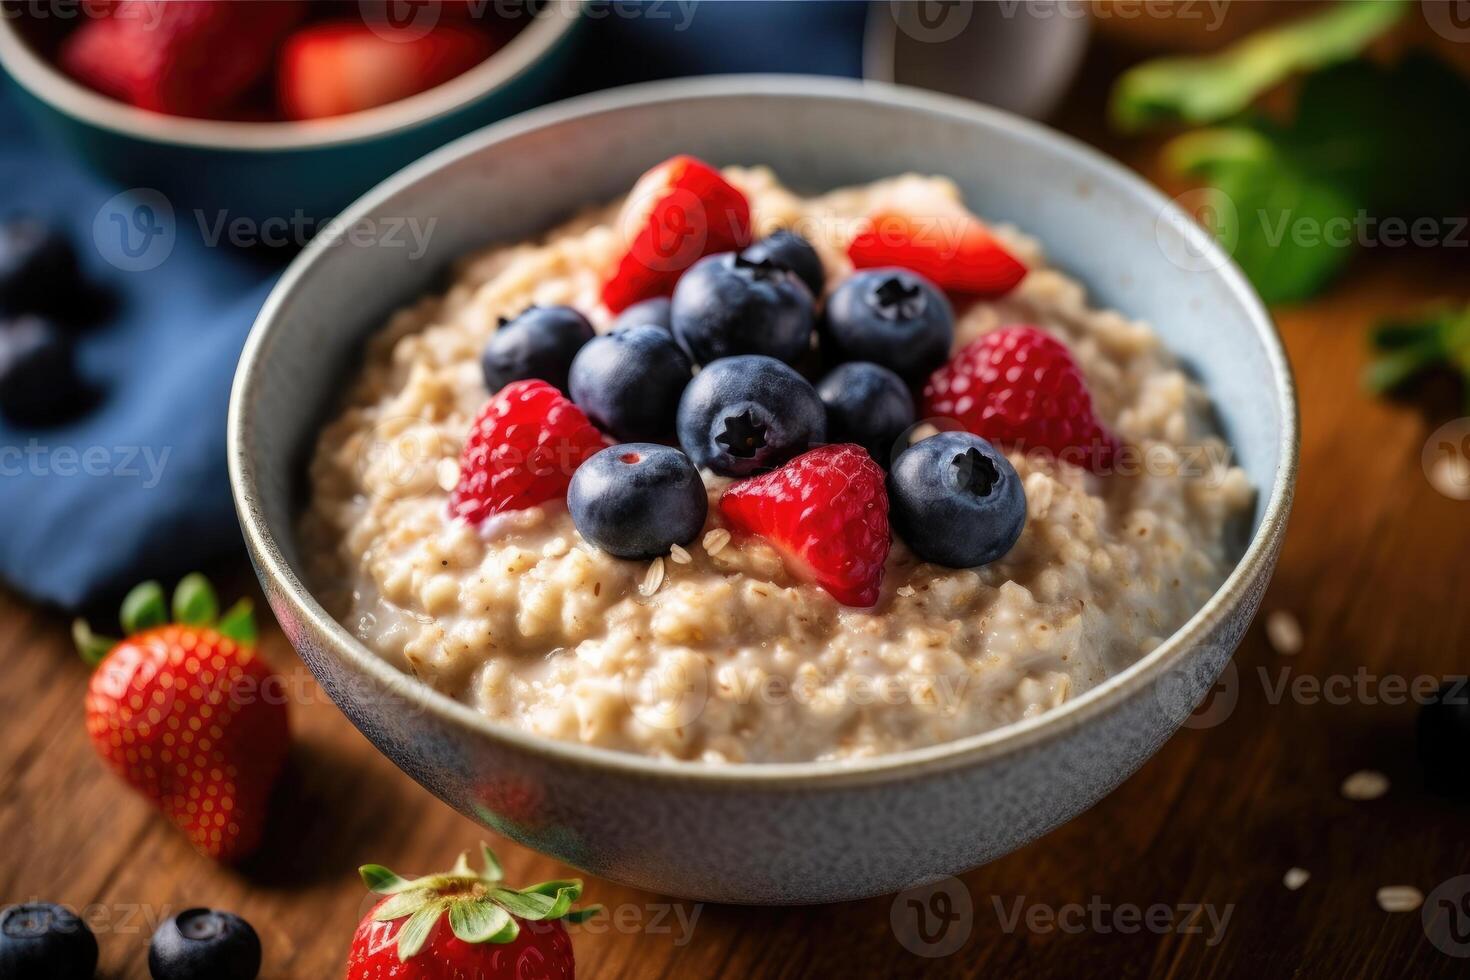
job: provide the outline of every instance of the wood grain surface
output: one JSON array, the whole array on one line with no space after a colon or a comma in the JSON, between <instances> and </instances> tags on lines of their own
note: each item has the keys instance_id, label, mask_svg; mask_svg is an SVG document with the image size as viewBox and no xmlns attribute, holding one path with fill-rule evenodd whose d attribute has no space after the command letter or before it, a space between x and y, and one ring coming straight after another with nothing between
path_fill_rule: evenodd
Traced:
<instances>
[{"instance_id":1,"label":"wood grain surface","mask_svg":"<svg viewBox=\"0 0 1470 980\"><path fill-rule=\"evenodd\" d=\"M1305 644L1294 656L1275 652L1255 625L1216 694L1214 724L1184 729L1120 789L1083 816L1015 854L948 884L949 896L886 897L840 906L772 910L690 905L593 879L586 895L611 909L609 918L573 930L582 977L1309 977L1466 976L1470 965L1430 942L1420 912L1384 912L1374 897L1381 886L1410 885L1425 893L1470 869L1470 808L1425 793L1414 759L1414 706L1392 679L1465 674L1470 667L1470 505L1439 495L1425 478L1419 455L1431 430L1456 414L1452 403L1387 403L1359 391L1366 329L1378 318L1439 298L1470 299L1465 250L1400 250L1366 252L1327 298L1278 315L1299 383L1304 424L1301 478L1289 536L1264 609L1291 612L1304 628ZM368 902L354 869L368 860L417 874L449 867L457 852L486 838L501 852L511 879L530 880L576 873L494 835L449 810L382 758L324 697L274 627L263 633L264 654L291 678L296 747L264 854L239 871L213 866L100 766L85 738L81 706L87 671L71 652L64 618L0 594L0 901L42 898L82 907L99 934L104 978L144 978L150 927L169 911L203 903L238 911L254 923L265 941L265 977L311 980L340 976L350 937ZM1344 778L1360 768L1382 771L1392 785L1381 799L1351 802L1339 792ZM1096 99L1075 99L1062 125L1095 140ZM1147 147L1104 145L1137 165L1152 158ZM1282 885L1292 866L1311 872L1299 891ZM244 565L222 573L239 588L248 587ZM927 943L916 938L919 909L927 913Z\"/></svg>"}]
</instances>

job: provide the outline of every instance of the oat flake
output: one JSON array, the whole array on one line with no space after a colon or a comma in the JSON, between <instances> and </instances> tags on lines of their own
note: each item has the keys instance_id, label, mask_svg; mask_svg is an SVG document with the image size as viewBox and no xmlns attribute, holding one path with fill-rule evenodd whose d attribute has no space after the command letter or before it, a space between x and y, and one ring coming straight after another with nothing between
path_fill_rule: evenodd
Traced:
<instances>
[{"instance_id":1,"label":"oat flake","mask_svg":"<svg viewBox=\"0 0 1470 980\"><path fill-rule=\"evenodd\" d=\"M650 565L644 578L638 590L643 597L650 597L658 591L664 579L664 562L662 558L655 558Z\"/></svg>"},{"instance_id":2,"label":"oat flake","mask_svg":"<svg viewBox=\"0 0 1470 980\"><path fill-rule=\"evenodd\" d=\"M1297 867L1292 867L1285 874L1283 878L1283 884L1288 890L1295 891L1301 888L1310 879L1310 872L1304 869Z\"/></svg>"},{"instance_id":3,"label":"oat flake","mask_svg":"<svg viewBox=\"0 0 1470 980\"><path fill-rule=\"evenodd\" d=\"M1378 889L1376 896L1378 905L1386 912L1410 912L1416 910L1422 905L1424 898L1423 893L1413 886L1399 885L1397 886L1385 886Z\"/></svg>"},{"instance_id":4,"label":"oat flake","mask_svg":"<svg viewBox=\"0 0 1470 980\"><path fill-rule=\"evenodd\" d=\"M1341 793L1347 799L1361 801L1374 800L1386 794L1390 786L1388 778L1380 772L1369 770L1362 770L1352 774L1345 779L1341 787Z\"/></svg>"},{"instance_id":5,"label":"oat flake","mask_svg":"<svg viewBox=\"0 0 1470 980\"><path fill-rule=\"evenodd\" d=\"M1265 630L1268 641L1276 653L1283 655L1295 655L1301 651L1303 644L1303 632L1299 622L1292 613L1282 610L1277 610L1268 614L1265 621Z\"/></svg>"},{"instance_id":6,"label":"oat flake","mask_svg":"<svg viewBox=\"0 0 1470 980\"><path fill-rule=\"evenodd\" d=\"M672 544L670 550L670 558L677 564L687 565L691 563L692 557L689 552L678 544Z\"/></svg>"},{"instance_id":7,"label":"oat flake","mask_svg":"<svg viewBox=\"0 0 1470 980\"><path fill-rule=\"evenodd\" d=\"M725 528L715 528L706 533L702 541L705 551L711 556L715 555L727 545L731 539L731 533Z\"/></svg>"}]
</instances>

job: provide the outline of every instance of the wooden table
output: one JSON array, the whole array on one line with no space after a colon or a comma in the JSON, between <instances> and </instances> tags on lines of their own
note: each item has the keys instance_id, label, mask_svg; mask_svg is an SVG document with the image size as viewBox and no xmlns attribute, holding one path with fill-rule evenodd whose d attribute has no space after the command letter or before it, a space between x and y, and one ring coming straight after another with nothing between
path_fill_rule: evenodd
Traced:
<instances>
[{"instance_id":1,"label":"wooden table","mask_svg":"<svg viewBox=\"0 0 1470 980\"><path fill-rule=\"evenodd\" d=\"M1264 608L1294 613L1305 630L1305 647L1295 656L1276 654L1255 626L1236 656L1235 708L1219 725L1183 730L1137 774L1090 812L1013 855L962 877L972 913L934 941L963 944L943 958L918 956L896 938L891 897L840 906L773 910L695 906L592 879L587 896L615 911L609 922L574 934L580 975L587 977L1131 976L1465 976L1470 960L1449 957L1428 940L1419 913L1385 913L1374 900L1380 885L1413 885L1425 893L1470 869L1470 804L1447 802L1423 792L1414 759L1414 704L1389 704L1393 677L1464 674L1470 667L1470 506L1439 495L1424 478L1419 455L1430 430L1456 412L1376 401L1358 389L1366 328L1382 315L1415 307L1429 297L1470 299L1464 251L1366 253L1328 298L1278 315L1301 389L1304 432L1300 486L1285 550ZM266 947L266 976L307 980L338 976L367 898L354 869L369 860L416 874L449 867L457 851L491 839L516 881L574 872L498 838L443 806L379 755L326 700L274 627L264 632L264 651L293 680L296 751L265 854L243 870L224 870L197 856L153 810L104 772L85 740L81 712L86 670L71 652L65 619L0 594L0 901L45 898L87 908L99 932L105 978L144 978L150 926L170 910L205 903L238 911L257 925ZM1382 771L1392 782L1386 797L1350 802L1338 790L1344 778L1360 768ZM1278 695L1284 672L1298 683L1350 682L1346 697ZM1283 887L1283 874L1294 866L1312 874L1296 892ZM1072 112L1084 132L1097 107L1085 98ZM1108 147L1139 164L1150 158L1138 147Z\"/></svg>"}]
</instances>

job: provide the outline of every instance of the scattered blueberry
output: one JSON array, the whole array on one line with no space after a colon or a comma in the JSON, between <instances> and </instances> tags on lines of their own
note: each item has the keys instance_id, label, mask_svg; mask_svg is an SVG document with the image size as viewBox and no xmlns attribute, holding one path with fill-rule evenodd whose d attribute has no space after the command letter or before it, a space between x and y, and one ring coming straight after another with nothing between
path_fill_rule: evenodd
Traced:
<instances>
[{"instance_id":1,"label":"scattered blueberry","mask_svg":"<svg viewBox=\"0 0 1470 980\"><path fill-rule=\"evenodd\" d=\"M70 341L54 323L36 316L26 315L10 321L0 321L0 412L14 422L38 425L59 421L85 408L92 395L76 374L74 352Z\"/></svg>"},{"instance_id":2,"label":"scattered blueberry","mask_svg":"<svg viewBox=\"0 0 1470 980\"><path fill-rule=\"evenodd\" d=\"M866 360L888 367L910 384L918 384L948 359L953 338L953 311L945 295L925 278L903 269L891 268L859 271L840 284L828 299L823 326L823 341L837 361Z\"/></svg>"},{"instance_id":3,"label":"scattered blueberry","mask_svg":"<svg viewBox=\"0 0 1470 980\"><path fill-rule=\"evenodd\" d=\"M671 314L674 336L698 365L738 354L763 354L793 364L810 350L814 321L813 295L792 271L769 260L752 262L735 253L723 253L702 258L681 277L672 296Z\"/></svg>"},{"instance_id":4,"label":"scattered blueberry","mask_svg":"<svg viewBox=\"0 0 1470 980\"><path fill-rule=\"evenodd\" d=\"M601 549L621 558L645 560L667 554L673 544L687 544L701 532L707 514L708 495L697 469L682 451L662 445L632 442L609 447L592 456L575 471L568 492L568 507L580 535Z\"/></svg>"},{"instance_id":5,"label":"scattered blueberry","mask_svg":"<svg viewBox=\"0 0 1470 980\"><path fill-rule=\"evenodd\" d=\"M1418 755L1425 772L1426 782L1432 790L1450 796L1470 795L1470 680L1461 677L1447 681L1430 701L1420 708L1417 724Z\"/></svg>"},{"instance_id":6,"label":"scattered blueberry","mask_svg":"<svg viewBox=\"0 0 1470 980\"><path fill-rule=\"evenodd\" d=\"M53 312L61 302L67 301L77 293L80 281L76 255L69 239L58 229L34 217L18 216L0 222L0 313Z\"/></svg>"},{"instance_id":7,"label":"scattered blueberry","mask_svg":"<svg viewBox=\"0 0 1470 980\"><path fill-rule=\"evenodd\" d=\"M870 362L847 362L830 371L818 384L816 390L826 408L828 441L860 444L885 469L892 461L899 448L899 440L915 422L916 414L912 395L903 380L889 369Z\"/></svg>"},{"instance_id":8,"label":"scattered blueberry","mask_svg":"<svg viewBox=\"0 0 1470 980\"><path fill-rule=\"evenodd\" d=\"M666 297L657 297L629 305L613 322L613 329L636 326L654 326L672 334L670 314L671 300Z\"/></svg>"},{"instance_id":9,"label":"scattered blueberry","mask_svg":"<svg viewBox=\"0 0 1470 980\"><path fill-rule=\"evenodd\" d=\"M897 533L917 556L928 562L955 568L968 568L987 564L1005 555L1015 543L1024 526L1028 507L1020 479L1009 461L984 438L965 432L946 432L924 439L904 451L894 462L889 478L890 520Z\"/></svg>"},{"instance_id":10,"label":"scattered blueberry","mask_svg":"<svg viewBox=\"0 0 1470 980\"><path fill-rule=\"evenodd\" d=\"M89 927L67 908L48 903L32 902L7 907L0 911L0 976L10 980L90 980L94 975L98 958L98 944Z\"/></svg>"},{"instance_id":11,"label":"scattered blueberry","mask_svg":"<svg viewBox=\"0 0 1470 980\"><path fill-rule=\"evenodd\" d=\"M781 229L749 246L741 254L748 260L754 262L768 260L791 270L800 278L814 297L819 297L824 293L825 273L820 257L813 246L803 237L788 229Z\"/></svg>"},{"instance_id":12,"label":"scattered blueberry","mask_svg":"<svg viewBox=\"0 0 1470 980\"><path fill-rule=\"evenodd\" d=\"M773 468L825 440L825 410L814 388L792 368L773 358L759 355L744 355L716 360L700 371L686 389L678 407L677 427L680 444L696 465L726 476L744 476Z\"/></svg>"},{"instance_id":13,"label":"scattered blueberry","mask_svg":"<svg viewBox=\"0 0 1470 980\"><path fill-rule=\"evenodd\" d=\"M581 313L568 306L532 306L513 319L504 320L485 346L481 359L487 389L492 395L513 381L529 379L543 380L567 392L569 366L579 349L595 336L593 327Z\"/></svg>"},{"instance_id":14,"label":"scattered blueberry","mask_svg":"<svg viewBox=\"0 0 1470 980\"><path fill-rule=\"evenodd\" d=\"M621 328L592 340L579 351L572 363L569 382L571 398L595 424L621 441L666 441L672 438L679 400L692 375L692 364L670 334L654 325Z\"/></svg>"},{"instance_id":15,"label":"scattered blueberry","mask_svg":"<svg viewBox=\"0 0 1470 980\"><path fill-rule=\"evenodd\" d=\"M255 930L243 919L231 913L196 907L180 913L164 922L153 935L149 953L149 969L154 980L254 980L260 970L262 955L261 945Z\"/></svg>"}]
</instances>

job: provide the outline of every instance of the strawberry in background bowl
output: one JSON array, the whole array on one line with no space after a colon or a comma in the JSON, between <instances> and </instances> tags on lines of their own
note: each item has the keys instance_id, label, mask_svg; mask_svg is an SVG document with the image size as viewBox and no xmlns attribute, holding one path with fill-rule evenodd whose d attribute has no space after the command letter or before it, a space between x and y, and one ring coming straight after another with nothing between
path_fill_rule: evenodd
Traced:
<instances>
[{"instance_id":1,"label":"strawberry in background bowl","mask_svg":"<svg viewBox=\"0 0 1470 980\"><path fill-rule=\"evenodd\" d=\"M74 18L44 17L21 5L0 21L0 65L16 82L25 108L45 132L117 185L160 190L175 208L234 218L324 221L373 182L449 139L540 101L566 59L580 16L577 5L477 4L447 0L413 5L406 19L386 3L341 4L301 0L183 0L171 3L123 0L85 3Z\"/></svg>"}]
</instances>

